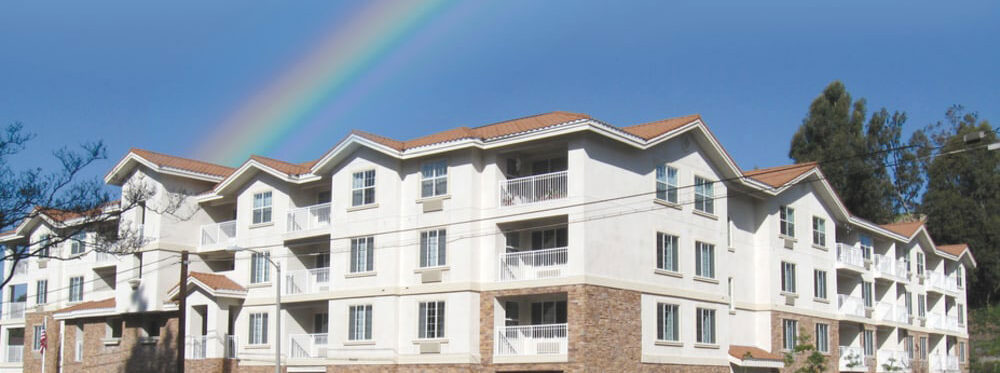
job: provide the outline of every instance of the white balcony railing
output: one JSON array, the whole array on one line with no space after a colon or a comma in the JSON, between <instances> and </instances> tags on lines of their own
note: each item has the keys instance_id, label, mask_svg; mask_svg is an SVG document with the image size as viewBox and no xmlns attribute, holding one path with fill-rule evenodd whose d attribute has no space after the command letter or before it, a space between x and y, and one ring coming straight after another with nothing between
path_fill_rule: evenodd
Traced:
<instances>
[{"instance_id":1,"label":"white balcony railing","mask_svg":"<svg viewBox=\"0 0 1000 373\"><path fill-rule=\"evenodd\" d=\"M930 369L931 372L959 372L959 361L957 356L946 355L942 354L934 354L929 357Z\"/></svg>"},{"instance_id":2,"label":"white balcony railing","mask_svg":"<svg viewBox=\"0 0 1000 373\"><path fill-rule=\"evenodd\" d=\"M868 370L867 367L863 349L859 347L840 346L840 352L839 367L841 372L864 372Z\"/></svg>"},{"instance_id":3,"label":"white balcony railing","mask_svg":"<svg viewBox=\"0 0 1000 373\"><path fill-rule=\"evenodd\" d=\"M13 268L13 275L25 275L27 272L27 260L20 260Z\"/></svg>"},{"instance_id":4,"label":"white balcony railing","mask_svg":"<svg viewBox=\"0 0 1000 373\"><path fill-rule=\"evenodd\" d=\"M940 330L948 330L945 319L943 315L939 313L935 313L931 312L932 313L927 313L927 327Z\"/></svg>"},{"instance_id":5,"label":"white balcony railing","mask_svg":"<svg viewBox=\"0 0 1000 373\"><path fill-rule=\"evenodd\" d=\"M498 281L515 281L559 277L564 276L567 269L568 253L568 248L555 248L551 249L535 250L501 254L499 258Z\"/></svg>"},{"instance_id":6,"label":"white balcony railing","mask_svg":"<svg viewBox=\"0 0 1000 373\"><path fill-rule=\"evenodd\" d=\"M877 254L874 257L874 269L875 273L883 277L889 277L900 280L905 280L908 274L906 269L906 265L905 261L895 259L894 257Z\"/></svg>"},{"instance_id":7,"label":"white balcony railing","mask_svg":"<svg viewBox=\"0 0 1000 373\"><path fill-rule=\"evenodd\" d=\"M24 345L8 345L6 351L5 362L10 363L23 363Z\"/></svg>"},{"instance_id":8,"label":"white balcony railing","mask_svg":"<svg viewBox=\"0 0 1000 373\"><path fill-rule=\"evenodd\" d=\"M316 268L314 269L300 270L288 272L285 276L285 286L284 293L288 295L318 293L330 290L330 268Z\"/></svg>"},{"instance_id":9,"label":"white balcony railing","mask_svg":"<svg viewBox=\"0 0 1000 373\"><path fill-rule=\"evenodd\" d=\"M881 349L877 351L877 365L876 369L878 372L889 371L911 371L911 361L907 356L905 352L896 350Z\"/></svg>"},{"instance_id":10,"label":"white balcony railing","mask_svg":"<svg viewBox=\"0 0 1000 373\"><path fill-rule=\"evenodd\" d=\"M13 302L7 303L5 308L3 311L3 320L15 320L24 318L26 306L26 302Z\"/></svg>"},{"instance_id":11,"label":"white balcony railing","mask_svg":"<svg viewBox=\"0 0 1000 373\"><path fill-rule=\"evenodd\" d=\"M946 329L951 331L958 332L962 332L963 328L960 327L957 316L945 316L945 325Z\"/></svg>"},{"instance_id":12,"label":"white balcony railing","mask_svg":"<svg viewBox=\"0 0 1000 373\"><path fill-rule=\"evenodd\" d=\"M568 186L567 171L562 171L550 173L530 176L500 181L499 186L499 202L500 206L509 206L532 203L563 198L567 197Z\"/></svg>"},{"instance_id":13,"label":"white balcony railing","mask_svg":"<svg viewBox=\"0 0 1000 373\"><path fill-rule=\"evenodd\" d=\"M567 354L568 348L568 324L545 324L543 325L509 326L496 326L495 354L500 356L525 355Z\"/></svg>"},{"instance_id":14,"label":"white balcony railing","mask_svg":"<svg viewBox=\"0 0 1000 373\"><path fill-rule=\"evenodd\" d=\"M224 357L228 359L236 359L239 345L237 335L225 335L225 353Z\"/></svg>"},{"instance_id":15,"label":"white balcony railing","mask_svg":"<svg viewBox=\"0 0 1000 373\"><path fill-rule=\"evenodd\" d=\"M854 267L863 268L864 266L864 259L862 250L858 247L849 245L842 243L837 243L837 260L838 264L849 265Z\"/></svg>"},{"instance_id":16,"label":"white balcony railing","mask_svg":"<svg viewBox=\"0 0 1000 373\"><path fill-rule=\"evenodd\" d=\"M292 232L307 231L327 227L331 224L331 203L324 203L295 209L288 212L287 225L286 232Z\"/></svg>"},{"instance_id":17,"label":"white balcony railing","mask_svg":"<svg viewBox=\"0 0 1000 373\"><path fill-rule=\"evenodd\" d=\"M206 355L209 337L204 335L200 336L186 336L185 341L185 359L205 359L207 354Z\"/></svg>"},{"instance_id":18,"label":"white balcony railing","mask_svg":"<svg viewBox=\"0 0 1000 373\"><path fill-rule=\"evenodd\" d=\"M327 354L328 333L317 333L315 334L295 334L289 335L289 354L290 358L325 358Z\"/></svg>"},{"instance_id":19,"label":"white balcony railing","mask_svg":"<svg viewBox=\"0 0 1000 373\"><path fill-rule=\"evenodd\" d=\"M118 256L110 253L104 252L95 252L95 263L101 265L116 264L119 260Z\"/></svg>"},{"instance_id":20,"label":"white balcony railing","mask_svg":"<svg viewBox=\"0 0 1000 373\"><path fill-rule=\"evenodd\" d=\"M201 226L201 233L200 246L207 247L222 245L227 245L235 243L236 235L236 220L213 224L209 224Z\"/></svg>"},{"instance_id":21,"label":"white balcony railing","mask_svg":"<svg viewBox=\"0 0 1000 373\"><path fill-rule=\"evenodd\" d=\"M838 294L838 308L841 314L861 317L865 317L864 302L862 298L842 294Z\"/></svg>"},{"instance_id":22,"label":"white balcony railing","mask_svg":"<svg viewBox=\"0 0 1000 373\"><path fill-rule=\"evenodd\" d=\"M888 322L907 323L910 321L904 305L900 305L889 302L879 302L876 306L876 315L879 320Z\"/></svg>"}]
</instances>

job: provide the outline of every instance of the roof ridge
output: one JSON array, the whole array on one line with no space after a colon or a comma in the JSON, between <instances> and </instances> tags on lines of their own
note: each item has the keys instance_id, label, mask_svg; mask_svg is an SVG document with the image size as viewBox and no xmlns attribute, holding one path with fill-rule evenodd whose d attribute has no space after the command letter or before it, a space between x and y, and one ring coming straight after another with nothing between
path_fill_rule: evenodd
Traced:
<instances>
[{"instance_id":1,"label":"roof ridge","mask_svg":"<svg viewBox=\"0 0 1000 373\"><path fill-rule=\"evenodd\" d=\"M547 112L530 115L522 117L514 118L492 123L482 125L469 128L472 130L477 130L486 127L503 124L519 120L529 119L539 117L546 115L558 114L582 116L588 118L593 118L589 114L583 113L577 113L566 111L561 111L557 110L555 111Z\"/></svg>"},{"instance_id":2,"label":"roof ridge","mask_svg":"<svg viewBox=\"0 0 1000 373\"><path fill-rule=\"evenodd\" d=\"M133 147L128 151L132 153L141 152L149 153L160 156L173 158L175 159L194 162L235 170L235 168L215 163L197 159L178 156L140 148Z\"/></svg>"}]
</instances>

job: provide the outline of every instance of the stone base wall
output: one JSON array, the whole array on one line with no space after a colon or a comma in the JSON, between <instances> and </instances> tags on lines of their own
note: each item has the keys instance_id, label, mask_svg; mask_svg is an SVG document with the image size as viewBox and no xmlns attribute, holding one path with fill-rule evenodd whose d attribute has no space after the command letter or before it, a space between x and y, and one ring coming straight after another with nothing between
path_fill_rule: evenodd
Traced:
<instances>
[{"instance_id":1,"label":"stone base wall","mask_svg":"<svg viewBox=\"0 0 1000 373\"><path fill-rule=\"evenodd\" d=\"M774 311L771 314L771 340L772 352L780 355L784 355L783 346L783 320L795 320L798 324L798 335L800 336L806 333L811 336L810 342L815 346L816 341L815 324L822 323L829 325L828 347L830 351L826 355L828 359L826 366L828 371L836 371L840 360L838 344L840 339L839 336L839 323L837 320L821 318L793 313ZM795 357L795 362L781 370L783 372L793 372L803 366L807 358L806 353Z\"/></svg>"}]
</instances>

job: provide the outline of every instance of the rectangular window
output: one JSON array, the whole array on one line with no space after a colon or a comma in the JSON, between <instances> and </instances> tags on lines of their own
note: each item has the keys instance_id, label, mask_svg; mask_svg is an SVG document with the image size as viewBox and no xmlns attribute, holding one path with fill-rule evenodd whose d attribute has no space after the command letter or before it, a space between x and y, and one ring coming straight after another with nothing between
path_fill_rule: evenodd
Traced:
<instances>
[{"instance_id":1,"label":"rectangular window","mask_svg":"<svg viewBox=\"0 0 1000 373\"><path fill-rule=\"evenodd\" d=\"M374 251L373 243L374 239L373 237L364 237L351 239L351 258L350 273L360 273L373 271Z\"/></svg>"},{"instance_id":2,"label":"rectangular window","mask_svg":"<svg viewBox=\"0 0 1000 373\"><path fill-rule=\"evenodd\" d=\"M813 244L820 246L825 246L826 233L825 230L825 219L817 217L813 217L812 221L813 223Z\"/></svg>"},{"instance_id":3,"label":"rectangular window","mask_svg":"<svg viewBox=\"0 0 1000 373\"><path fill-rule=\"evenodd\" d=\"M960 265L956 267L955 272L956 284L958 288L963 288L963 266Z\"/></svg>"},{"instance_id":4,"label":"rectangular window","mask_svg":"<svg viewBox=\"0 0 1000 373\"><path fill-rule=\"evenodd\" d=\"M914 349L914 338L911 334L905 337L904 348L907 358L911 360L915 358Z\"/></svg>"},{"instance_id":5,"label":"rectangular window","mask_svg":"<svg viewBox=\"0 0 1000 373\"><path fill-rule=\"evenodd\" d=\"M75 234L71 237L71 255L79 255L85 253L86 249L86 234L82 232Z\"/></svg>"},{"instance_id":6,"label":"rectangular window","mask_svg":"<svg viewBox=\"0 0 1000 373\"><path fill-rule=\"evenodd\" d=\"M928 349L927 347L928 339L926 336L922 336L921 338L920 336L920 353L922 360L927 360L928 356Z\"/></svg>"},{"instance_id":7,"label":"rectangular window","mask_svg":"<svg viewBox=\"0 0 1000 373\"><path fill-rule=\"evenodd\" d=\"M435 302L419 302L419 323L418 338L423 339L427 339L444 338L445 304L442 300Z\"/></svg>"},{"instance_id":8,"label":"rectangular window","mask_svg":"<svg viewBox=\"0 0 1000 373\"><path fill-rule=\"evenodd\" d=\"M715 278L714 267L714 245L701 242L696 242L696 275L701 277L710 278Z\"/></svg>"},{"instance_id":9,"label":"rectangular window","mask_svg":"<svg viewBox=\"0 0 1000 373\"><path fill-rule=\"evenodd\" d=\"M918 251L916 254L916 262L917 272L918 276L923 276L924 274L924 257L923 253Z\"/></svg>"},{"instance_id":10,"label":"rectangular window","mask_svg":"<svg viewBox=\"0 0 1000 373\"><path fill-rule=\"evenodd\" d=\"M41 347L41 338L42 330L44 330L44 325L33 325L33 334L32 351L40 351Z\"/></svg>"},{"instance_id":11,"label":"rectangular window","mask_svg":"<svg viewBox=\"0 0 1000 373\"><path fill-rule=\"evenodd\" d=\"M657 199L673 203L678 203L677 169L666 165L659 165L656 169L656 197Z\"/></svg>"},{"instance_id":12,"label":"rectangular window","mask_svg":"<svg viewBox=\"0 0 1000 373\"><path fill-rule=\"evenodd\" d=\"M964 314L965 314L964 310L964 306L961 304L957 304L957 318L958 324L963 325L964 325L964 318L965 320Z\"/></svg>"},{"instance_id":13,"label":"rectangular window","mask_svg":"<svg viewBox=\"0 0 1000 373\"><path fill-rule=\"evenodd\" d=\"M658 303L657 308L657 339L663 341L679 341L679 319L678 315L679 309L678 305L662 303Z\"/></svg>"},{"instance_id":14,"label":"rectangular window","mask_svg":"<svg viewBox=\"0 0 1000 373\"><path fill-rule=\"evenodd\" d=\"M794 209L790 207L786 206L780 206L779 210L780 220L780 233L786 236L793 237L795 236L794 217Z\"/></svg>"},{"instance_id":15,"label":"rectangular window","mask_svg":"<svg viewBox=\"0 0 1000 373\"><path fill-rule=\"evenodd\" d=\"M795 268L795 264L786 262L781 262L781 268L782 266L781 275L781 291L789 293L796 293Z\"/></svg>"},{"instance_id":16,"label":"rectangular window","mask_svg":"<svg viewBox=\"0 0 1000 373\"><path fill-rule=\"evenodd\" d=\"M69 298L69 302L79 302L83 300L83 279L82 275L77 277L71 277L70 280Z\"/></svg>"},{"instance_id":17,"label":"rectangular window","mask_svg":"<svg viewBox=\"0 0 1000 373\"><path fill-rule=\"evenodd\" d=\"M163 325L162 321L160 319L152 318L147 318L144 322L142 331L145 337L151 339L158 339L160 335L161 329Z\"/></svg>"},{"instance_id":18,"label":"rectangular window","mask_svg":"<svg viewBox=\"0 0 1000 373\"><path fill-rule=\"evenodd\" d=\"M656 264L658 269L675 272L678 272L678 237L662 233L657 233L657 253Z\"/></svg>"},{"instance_id":19,"label":"rectangular window","mask_svg":"<svg viewBox=\"0 0 1000 373\"><path fill-rule=\"evenodd\" d=\"M794 351L797 341L797 321L793 320L783 320L783 349L789 351Z\"/></svg>"},{"instance_id":20,"label":"rectangular window","mask_svg":"<svg viewBox=\"0 0 1000 373\"><path fill-rule=\"evenodd\" d=\"M965 342L959 342L958 345L958 356L960 363L965 363L966 359L966 346Z\"/></svg>"},{"instance_id":21,"label":"rectangular window","mask_svg":"<svg viewBox=\"0 0 1000 373\"><path fill-rule=\"evenodd\" d=\"M713 182L710 181L701 177L695 176L695 209L710 214L714 214L714 197Z\"/></svg>"},{"instance_id":22,"label":"rectangular window","mask_svg":"<svg viewBox=\"0 0 1000 373\"><path fill-rule=\"evenodd\" d=\"M268 313L251 313L249 321L249 339L248 343L251 345L262 345L268 343Z\"/></svg>"},{"instance_id":23,"label":"rectangular window","mask_svg":"<svg viewBox=\"0 0 1000 373\"><path fill-rule=\"evenodd\" d=\"M270 271L270 264L269 262L270 252L260 253L255 253L252 254L251 261L251 283L265 283L270 281L269 275Z\"/></svg>"},{"instance_id":24,"label":"rectangular window","mask_svg":"<svg viewBox=\"0 0 1000 373\"><path fill-rule=\"evenodd\" d=\"M368 171L357 172L353 173L352 186L352 206L359 206L371 204L375 203L375 170L366 170Z\"/></svg>"},{"instance_id":25,"label":"rectangular window","mask_svg":"<svg viewBox=\"0 0 1000 373\"><path fill-rule=\"evenodd\" d=\"M926 299L924 294L918 294L917 296L918 308L918 316L922 318L926 316L926 303L925 301Z\"/></svg>"},{"instance_id":26,"label":"rectangular window","mask_svg":"<svg viewBox=\"0 0 1000 373\"><path fill-rule=\"evenodd\" d=\"M816 344L817 351L824 353L829 353L829 324L817 323L815 324Z\"/></svg>"},{"instance_id":27,"label":"rectangular window","mask_svg":"<svg viewBox=\"0 0 1000 373\"><path fill-rule=\"evenodd\" d=\"M730 313L735 313L735 294L734 281L733 277L728 277L728 284L727 293L729 300L729 309Z\"/></svg>"},{"instance_id":28,"label":"rectangular window","mask_svg":"<svg viewBox=\"0 0 1000 373\"><path fill-rule=\"evenodd\" d=\"M871 282L863 281L862 284L862 296L864 304L864 307L869 308L873 308L873 301L872 284Z\"/></svg>"},{"instance_id":29,"label":"rectangular window","mask_svg":"<svg viewBox=\"0 0 1000 373\"><path fill-rule=\"evenodd\" d=\"M447 163L444 159L439 161L424 163L421 167L421 197L426 198L426 197L439 196L447 194Z\"/></svg>"},{"instance_id":30,"label":"rectangular window","mask_svg":"<svg viewBox=\"0 0 1000 373\"><path fill-rule=\"evenodd\" d=\"M356 306L350 306L349 315L349 328L348 332L349 340L357 341L360 340L372 340L372 305L358 305Z\"/></svg>"},{"instance_id":31,"label":"rectangular window","mask_svg":"<svg viewBox=\"0 0 1000 373\"><path fill-rule=\"evenodd\" d=\"M122 338L122 320L117 318L109 318L106 322L106 339L118 339Z\"/></svg>"},{"instance_id":32,"label":"rectangular window","mask_svg":"<svg viewBox=\"0 0 1000 373\"><path fill-rule=\"evenodd\" d=\"M74 360L78 362L83 360L83 352L84 330L84 326L82 322L78 322L76 326L75 339L75 349Z\"/></svg>"},{"instance_id":33,"label":"rectangular window","mask_svg":"<svg viewBox=\"0 0 1000 373\"><path fill-rule=\"evenodd\" d=\"M709 309L697 308L696 311L696 342L704 344L716 344L715 333L715 310Z\"/></svg>"},{"instance_id":34,"label":"rectangular window","mask_svg":"<svg viewBox=\"0 0 1000 373\"><path fill-rule=\"evenodd\" d=\"M36 283L36 304L42 305L47 303L47 280L38 280Z\"/></svg>"},{"instance_id":35,"label":"rectangular window","mask_svg":"<svg viewBox=\"0 0 1000 373\"><path fill-rule=\"evenodd\" d=\"M420 232L420 268L440 266L446 266L446 231L443 229L439 230Z\"/></svg>"},{"instance_id":36,"label":"rectangular window","mask_svg":"<svg viewBox=\"0 0 1000 373\"><path fill-rule=\"evenodd\" d=\"M873 242L870 236L864 235L860 235L860 245L862 252L863 258L867 261L872 261Z\"/></svg>"},{"instance_id":37,"label":"rectangular window","mask_svg":"<svg viewBox=\"0 0 1000 373\"><path fill-rule=\"evenodd\" d=\"M39 258L46 258L50 256L50 247L52 239L52 235L48 234L45 234L40 237L38 244L37 254Z\"/></svg>"},{"instance_id":38,"label":"rectangular window","mask_svg":"<svg viewBox=\"0 0 1000 373\"><path fill-rule=\"evenodd\" d=\"M252 224L257 224L270 223L272 215L272 192L268 191L269 192L255 193L253 196L253 211Z\"/></svg>"},{"instance_id":39,"label":"rectangular window","mask_svg":"<svg viewBox=\"0 0 1000 373\"><path fill-rule=\"evenodd\" d=\"M912 294L908 291L904 291L904 302L907 314L907 316L911 316L911 318L914 314L913 311L913 307Z\"/></svg>"},{"instance_id":40,"label":"rectangular window","mask_svg":"<svg viewBox=\"0 0 1000 373\"><path fill-rule=\"evenodd\" d=\"M826 271L818 270L814 270L814 297L820 299L827 299L827 275Z\"/></svg>"},{"instance_id":41,"label":"rectangular window","mask_svg":"<svg viewBox=\"0 0 1000 373\"><path fill-rule=\"evenodd\" d=\"M874 356L875 352L874 335L874 330L864 330L863 335L863 341L864 353L865 357L869 357Z\"/></svg>"}]
</instances>

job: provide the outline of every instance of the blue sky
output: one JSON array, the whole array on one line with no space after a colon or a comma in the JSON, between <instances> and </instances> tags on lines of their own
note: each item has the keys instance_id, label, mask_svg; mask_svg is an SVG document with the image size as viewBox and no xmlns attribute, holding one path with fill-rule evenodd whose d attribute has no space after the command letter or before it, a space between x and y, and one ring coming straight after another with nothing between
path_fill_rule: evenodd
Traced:
<instances>
[{"instance_id":1,"label":"blue sky","mask_svg":"<svg viewBox=\"0 0 1000 373\"><path fill-rule=\"evenodd\" d=\"M317 157L354 127L402 140L460 125L477 125L554 110L583 112L610 123L625 125L699 112L742 168L764 167L788 163L787 147L809 104L830 81L840 78L855 97L867 97L871 111L883 106L908 112L907 132L941 118L951 104L962 104L989 120L999 118L1000 3L984 1L936 2L739 2L669 1L631 2L496 1L470 4L422 41L391 74L331 123L325 123L262 155L298 162ZM108 145L110 159L93 167L87 176L103 175L129 147L137 147L191 157L199 137L221 122L260 88L308 52L332 22L342 22L353 14L350 4L326 1L174 1L161 3L100 1L52 3L16 0L0 4L0 124L19 120L40 137L17 159L18 166L52 166L48 156L55 147L100 139Z\"/></svg>"}]
</instances>

